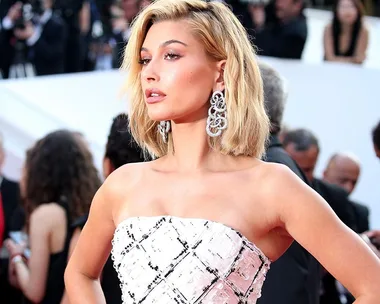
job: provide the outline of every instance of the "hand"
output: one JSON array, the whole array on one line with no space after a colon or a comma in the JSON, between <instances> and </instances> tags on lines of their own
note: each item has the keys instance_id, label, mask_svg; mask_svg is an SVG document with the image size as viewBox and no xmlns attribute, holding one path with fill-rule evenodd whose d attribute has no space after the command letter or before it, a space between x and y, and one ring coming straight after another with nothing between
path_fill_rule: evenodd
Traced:
<instances>
[{"instance_id":1,"label":"hand","mask_svg":"<svg viewBox=\"0 0 380 304\"><path fill-rule=\"evenodd\" d=\"M17 2L13 5L12 5L7 14L7 17L10 18L11 21L14 22L21 16L22 2Z\"/></svg>"},{"instance_id":2,"label":"hand","mask_svg":"<svg viewBox=\"0 0 380 304\"><path fill-rule=\"evenodd\" d=\"M380 230L372 230L370 231L364 232L363 234L367 236L369 238L373 240L372 242L377 243L375 244L380 244Z\"/></svg>"},{"instance_id":3,"label":"hand","mask_svg":"<svg viewBox=\"0 0 380 304\"><path fill-rule=\"evenodd\" d=\"M20 285L19 284L16 270L16 266L15 263L12 263L12 259L9 260L8 273L8 277L10 284L14 287L18 289L20 289Z\"/></svg>"},{"instance_id":4,"label":"hand","mask_svg":"<svg viewBox=\"0 0 380 304\"><path fill-rule=\"evenodd\" d=\"M26 40L33 36L34 32L35 32L35 28L33 24L31 22L27 22L24 29L15 29L14 32L15 37L19 39L20 40Z\"/></svg>"},{"instance_id":5,"label":"hand","mask_svg":"<svg viewBox=\"0 0 380 304\"><path fill-rule=\"evenodd\" d=\"M10 257L10 261L11 261L13 257L19 255L23 256L23 253L26 248L26 244L16 244L13 240L9 239L8 239L4 241L5 246L9 252Z\"/></svg>"}]
</instances>

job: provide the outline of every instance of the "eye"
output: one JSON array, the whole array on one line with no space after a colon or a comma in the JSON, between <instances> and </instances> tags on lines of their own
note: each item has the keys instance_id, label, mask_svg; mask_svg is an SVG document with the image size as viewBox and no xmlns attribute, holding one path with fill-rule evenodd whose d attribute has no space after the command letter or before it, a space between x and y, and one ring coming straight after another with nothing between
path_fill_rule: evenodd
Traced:
<instances>
[{"instance_id":1,"label":"eye","mask_svg":"<svg viewBox=\"0 0 380 304\"><path fill-rule=\"evenodd\" d=\"M140 59L139 59L138 63L141 65L147 65L150 61L150 59L144 58Z\"/></svg>"},{"instance_id":2,"label":"eye","mask_svg":"<svg viewBox=\"0 0 380 304\"><path fill-rule=\"evenodd\" d=\"M177 54L173 53L168 53L166 54L165 54L164 58L167 60L175 60L180 58L181 57Z\"/></svg>"}]
</instances>

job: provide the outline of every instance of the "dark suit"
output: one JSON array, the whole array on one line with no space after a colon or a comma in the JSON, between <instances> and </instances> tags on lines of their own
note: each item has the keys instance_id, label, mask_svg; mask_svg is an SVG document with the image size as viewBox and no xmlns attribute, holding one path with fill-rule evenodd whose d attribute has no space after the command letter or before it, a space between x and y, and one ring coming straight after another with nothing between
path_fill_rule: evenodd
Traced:
<instances>
[{"instance_id":1,"label":"dark suit","mask_svg":"<svg viewBox=\"0 0 380 304\"><path fill-rule=\"evenodd\" d=\"M15 214L19 208L20 204L19 202L20 198L19 193L19 186L17 182L11 181L5 178L3 178L0 188L3 204L5 225L4 240L9 236L9 232L13 230L21 230L23 223L19 219L15 218ZM22 296L22 294L20 291L15 289L11 287L8 281L8 259L0 259L0 281L1 299L1 303L12 303L19 304Z\"/></svg>"},{"instance_id":2,"label":"dark suit","mask_svg":"<svg viewBox=\"0 0 380 304\"><path fill-rule=\"evenodd\" d=\"M307 36L307 24L305 15L302 14L286 23L276 22L272 24L266 25L264 29L256 33L254 42L258 49L258 53L259 55L283 58L297 59L301 59Z\"/></svg>"},{"instance_id":3,"label":"dark suit","mask_svg":"<svg viewBox=\"0 0 380 304\"><path fill-rule=\"evenodd\" d=\"M34 64L37 75L46 75L64 73L65 60L66 34L66 28L63 20L59 17L53 14L49 20L45 23L40 37L34 45L30 47L29 54L30 61Z\"/></svg>"},{"instance_id":4,"label":"dark suit","mask_svg":"<svg viewBox=\"0 0 380 304\"><path fill-rule=\"evenodd\" d=\"M20 204L20 200L19 183L3 178L0 188L1 193L2 197L4 214L5 219L5 223L4 240L9 236L9 232L13 230L20 230L22 227L17 219L14 218L15 211L19 208Z\"/></svg>"},{"instance_id":5,"label":"dark suit","mask_svg":"<svg viewBox=\"0 0 380 304\"><path fill-rule=\"evenodd\" d=\"M369 216L370 212L368 207L366 206L353 201L351 201L353 208L355 216L356 223L357 233L362 233L367 231L370 230L369 220Z\"/></svg>"},{"instance_id":6,"label":"dark suit","mask_svg":"<svg viewBox=\"0 0 380 304\"><path fill-rule=\"evenodd\" d=\"M353 230L357 232L357 226L353 209L350 202L348 198L348 193L342 188L338 186L316 178L314 178L311 184L314 190L320 194L328 203L333 210L343 223L344 223Z\"/></svg>"},{"instance_id":7,"label":"dark suit","mask_svg":"<svg viewBox=\"0 0 380 304\"><path fill-rule=\"evenodd\" d=\"M0 0L0 28L1 26L0 33L0 70L4 78L8 78L9 72L10 67L14 57L14 48L12 44L13 40L15 39L13 35L13 30L9 30L2 28L2 22L8 12L10 8L17 0Z\"/></svg>"},{"instance_id":8,"label":"dark suit","mask_svg":"<svg viewBox=\"0 0 380 304\"><path fill-rule=\"evenodd\" d=\"M320 266L317 260L300 245L296 242L293 242L289 249L276 261L272 265L265 282L263 286L262 297L258 300L258 304L315 304L319 303L320 277ZM308 183L306 178L295 162L287 153L283 148L277 136L271 136L270 143L266 152L266 157L265 161L283 164L287 166L305 182Z\"/></svg>"}]
</instances>

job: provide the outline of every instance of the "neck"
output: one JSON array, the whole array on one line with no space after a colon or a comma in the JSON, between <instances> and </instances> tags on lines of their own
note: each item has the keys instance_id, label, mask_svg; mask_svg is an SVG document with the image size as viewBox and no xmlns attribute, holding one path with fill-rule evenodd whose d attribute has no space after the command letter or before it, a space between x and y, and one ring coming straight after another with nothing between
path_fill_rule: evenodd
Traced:
<instances>
[{"instance_id":1,"label":"neck","mask_svg":"<svg viewBox=\"0 0 380 304\"><path fill-rule=\"evenodd\" d=\"M204 169L208 163L216 157L219 153L212 150L209 145L208 140L208 136L206 132L206 118L192 122L178 123L172 122L171 129L173 142L174 152L173 154L168 155L168 159L176 170L181 171L198 171Z\"/></svg>"},{"instance_id":2,"label":"neck","mask_svg":"<svg viewBox=\"0 0 380 304\"><path fill-rule=\"evenodd\" d=\"M342 33L350 33L352 30L353 25L351 24L346 24L342 23L341 25L341 29Z\"/></svg>"}]
</instances>

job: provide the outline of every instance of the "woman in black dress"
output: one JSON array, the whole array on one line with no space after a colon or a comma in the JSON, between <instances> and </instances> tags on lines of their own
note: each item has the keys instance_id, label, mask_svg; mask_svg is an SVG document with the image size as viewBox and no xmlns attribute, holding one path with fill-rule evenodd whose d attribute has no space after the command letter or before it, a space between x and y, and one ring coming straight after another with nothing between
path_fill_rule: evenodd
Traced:
<instances>
[{"instance_id":1,"label":"woman in black dress","mask_svg":"<svg viewBox=\"0 0 380 304\"><path fill-rule=\"evenodd\" d=\"M33 303L60 304L64 289L64 272L67 262L68 248L72 233L71 226L72 221L87 212L92 199L100 184L100 180L96 169L93 164L92 156L85 143L73 132L61 130L49 134L37 142L27 153L21 184L21 194L25 202L26 224L26 230L28 234L31 255L27 263L22 247L10 240L7 241L7 247L10 253L10 269L11 279L14 285L19 287L27 299Z\"/></svg>"},{"instance_id":2,"label":"woman in black dress","mask_svg":"<svg viewBox=\"0 0 380 304\"><path fill-rule=\"evenodd\" d=\"M364 8L360 0L337 0L334 7L334 16L332 22L326 26L324 33L324 39L325 61L346 62L358 64L362 64L366 58L366 54L368 43L368 30L363 21Z\"/></svg>"}]
</instances>

